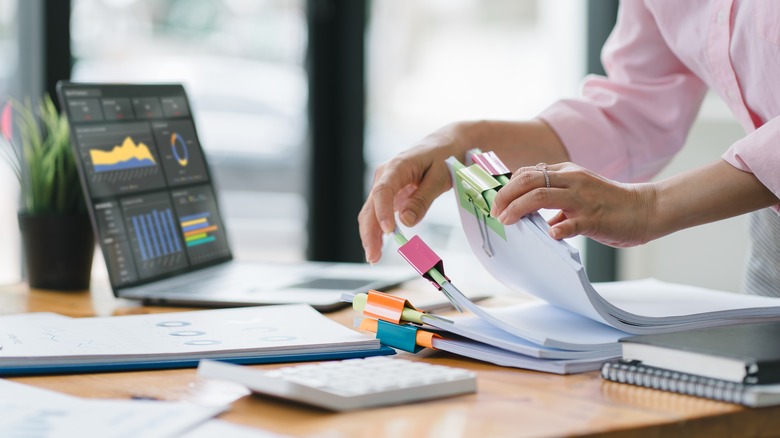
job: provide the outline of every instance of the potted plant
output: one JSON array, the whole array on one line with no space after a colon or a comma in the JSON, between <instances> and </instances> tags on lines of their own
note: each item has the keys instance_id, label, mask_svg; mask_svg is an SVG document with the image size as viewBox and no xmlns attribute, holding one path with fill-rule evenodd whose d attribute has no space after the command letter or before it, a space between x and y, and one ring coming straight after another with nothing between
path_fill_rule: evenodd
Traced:
<instances>
[{"instance_id":1,"label":"potted plant","mask_svg":"<svg viewBox=\"0 0 780 438\"><path fill-rule=\"evenodd\" d=\"M94 252L94 238L88 216L73 154L70 145L69 125L65 117L59 113L48 95L35 105L28 101L24 104L14 101L7 104L0 115L0 128L3 143L0 147L19 180L21 191L21 205L18 216L26 264L26 276L30 288L65 290L80 290L89 288L92 260Z\"/></svg>"}]
</instances>

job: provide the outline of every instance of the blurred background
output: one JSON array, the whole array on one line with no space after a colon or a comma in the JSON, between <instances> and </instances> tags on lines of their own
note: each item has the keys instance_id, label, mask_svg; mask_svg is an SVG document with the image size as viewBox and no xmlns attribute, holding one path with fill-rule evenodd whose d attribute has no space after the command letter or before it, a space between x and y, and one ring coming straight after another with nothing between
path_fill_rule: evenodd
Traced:
<instances>
[{"instance_id":1,"label":"blurred background","mask_svg":"<svg viewBox=\"0 0 780 438\"><path fill-rule=\"evenodd\" d=\"M432 131L452 121L471 119L529 119L558 98L576 95L584 74L599 71L598 51L614 23L617 0L69 0L0 0L0 96L35 96L47 91L57 79L110 82L182 82L189 92L198 130L215 178L235 254L238 258L292 261L306 259L359 261L363 259L354 216L370 186L374 168ZM652 277L725 290L738 291L747 242L746 220L738 218L672 235L642 247L616 251L575 239L572 243L583 251L592 280L603 280ZM715 96L708 97L685 150L665 171L666 175L717 159L741 131ZM16 214L18 188L8 167L1 165L0 174L0 283L19 281L22 268ZM444 196L414 233L423 235L437 251L469 262L469 252L459 228L452 198ZM105 277L101 256L96 257L95 275ZM391 250L382 263L402 263Z\"/></svg>"}]
</instances>

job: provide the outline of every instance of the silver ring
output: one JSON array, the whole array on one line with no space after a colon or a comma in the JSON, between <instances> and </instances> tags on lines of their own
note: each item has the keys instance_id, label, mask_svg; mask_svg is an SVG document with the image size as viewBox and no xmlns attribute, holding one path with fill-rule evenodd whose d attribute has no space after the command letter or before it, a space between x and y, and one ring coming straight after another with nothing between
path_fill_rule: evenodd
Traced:
<instances>
[{"instance_id":1,"label":"silver ring","mask_svg":"<svg viewBox=\"0 0 780 438\"><path fill-rule=\"evenodd\" d=\"M534 167L538 170L540 170L543 174L545 181L545 185L548 189L551 187L550 182L550 180L547 168L547 164L543 162L539 163Z\"/></svg>"}]
</instances>

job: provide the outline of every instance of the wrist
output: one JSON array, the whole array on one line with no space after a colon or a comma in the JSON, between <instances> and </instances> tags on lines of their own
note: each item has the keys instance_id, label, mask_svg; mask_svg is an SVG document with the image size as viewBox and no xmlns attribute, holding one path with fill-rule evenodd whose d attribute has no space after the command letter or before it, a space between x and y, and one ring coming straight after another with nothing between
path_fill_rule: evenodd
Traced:
<instances>
[{"instance_id":1,"label":"wrist","mask_svg":"<svg viewBox=\"0 0 780 438\"><path fill-rule=\"evenodd\" d=\"M452 145L449 155L454 156L461 162L465 162L465 157L467 152L472 149L477 148L484 150L490 150L490 141L487 135L487 126L489 122L480 120L481 121L463 121L454 123L449 125L449 129L452 141L448 143Z\"/></svg>"},{"instance_id":2,"label":"wrist","mask_svg":"<svg viewBox=\"0 0 780 438\"><path fill-rule=\"evenodd\" d=\"M646 243L670 233L666 228L669 223L667 207L663 202L663 196L657 183L652 182L648 183L635 184L637 196L637 208L635 213L644 216L639 219L644 221L643 230L640 230L639 243Z\"/></svg>"}]
</instances>

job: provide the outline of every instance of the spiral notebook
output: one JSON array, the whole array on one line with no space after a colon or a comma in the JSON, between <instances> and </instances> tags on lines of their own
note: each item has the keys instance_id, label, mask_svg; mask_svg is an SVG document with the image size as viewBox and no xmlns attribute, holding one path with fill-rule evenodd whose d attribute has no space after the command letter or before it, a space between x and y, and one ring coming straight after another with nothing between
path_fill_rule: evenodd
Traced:
<instances>
[{"instance_id":1,"label":"spiral notebook","mask_svg":"<svg viewBox=\"0 0 780 438\"><path fill-rule=\"evenodd\" d=\"M604 363L601 372L602 378L611 381L715 400L738 404L750 407L772 406L780 404L780 384L755 385L733 382L643 365L638 363L619 360Z\"/></svg>"}]
</instances>

